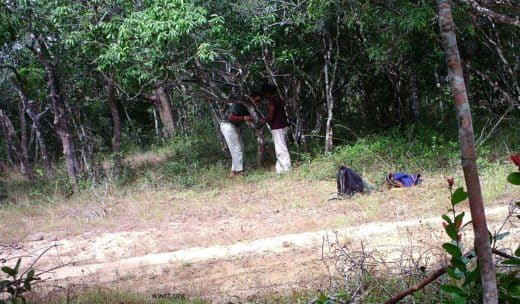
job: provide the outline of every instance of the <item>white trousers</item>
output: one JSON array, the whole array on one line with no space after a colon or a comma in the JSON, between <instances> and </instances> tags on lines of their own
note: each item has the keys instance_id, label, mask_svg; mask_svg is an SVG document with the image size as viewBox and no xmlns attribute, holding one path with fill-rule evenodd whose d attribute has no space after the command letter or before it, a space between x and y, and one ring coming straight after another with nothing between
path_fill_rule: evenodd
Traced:
<instances>
[{"instance_id":1,"label":"white trousers","mask_svg":"<svg viewBox=\"0 0 520 304\"><path fill-rule=\"evenodd\" d=\"M291 164L290 155L287 146L287 137L288 127L280 129L272 130L271 131L275 148L276 160L277 158L276 165L276 173L282 173L291 170Z\"/></svg>"},{"instance_id":2,"label":"white trousers","mask_svg":"<svg viewBox=\"0 0 520 304\"><path fill-rule=\"evenodd\" d=\"M242 139L240 133L240 129L229 122L221 122L220 127L222 133L225 139L231 155L232 159L232 164L231 171L236 171L238 172L243 171L243 153L244 149Z\"/></svg>"}]
</instances>

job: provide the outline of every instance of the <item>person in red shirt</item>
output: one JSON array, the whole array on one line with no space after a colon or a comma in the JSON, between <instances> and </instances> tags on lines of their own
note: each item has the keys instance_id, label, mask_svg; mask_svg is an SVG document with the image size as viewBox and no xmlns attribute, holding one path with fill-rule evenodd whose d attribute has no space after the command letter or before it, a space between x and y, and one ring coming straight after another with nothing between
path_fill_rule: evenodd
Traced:
<instances>
[{"instance_id":1,"label":"person in red shirt","mask_svg":"<svg viewBox=\"0 0 520 304\"><path fill-rule=\"evenodd\" d=\"M261 120L262 123L267 123L271 130L275 147L276 159L276 173L282 173L291 170L291 161L289 152L287 146L288 122L285 110L285 102L277 93L277 89L274 85L264 84L262 87L262 93L268 101L268 115Z\"/></svg>"}]
</instances>

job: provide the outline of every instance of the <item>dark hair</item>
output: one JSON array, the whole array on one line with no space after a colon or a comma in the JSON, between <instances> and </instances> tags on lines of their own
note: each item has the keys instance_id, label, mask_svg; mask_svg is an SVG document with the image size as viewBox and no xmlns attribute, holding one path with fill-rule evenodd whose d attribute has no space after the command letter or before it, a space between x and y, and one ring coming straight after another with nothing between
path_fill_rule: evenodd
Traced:
<instances>
[{"instance_id":1,"label":"dark hair","mask_svg":"<svg viewBox=\"0 0 520 304\"><path fill-rule=\"evenodd\" d=\"M254 96L263 97L263 94L259 91L250 91L252 92L248 95L251 97L256 97Z\"/></svg>"},{"instance_id":2,"label":"dark hair","mask_svg":"<svg viewBox=\"0 0 520 304\"><path fill-rule=\"evenodd\" d=\"M278 91L277 90L276 86L266 83L262 85L261 91L265 94L265 93L270 94L274 94Z\"/></svg>"}]
</instances>

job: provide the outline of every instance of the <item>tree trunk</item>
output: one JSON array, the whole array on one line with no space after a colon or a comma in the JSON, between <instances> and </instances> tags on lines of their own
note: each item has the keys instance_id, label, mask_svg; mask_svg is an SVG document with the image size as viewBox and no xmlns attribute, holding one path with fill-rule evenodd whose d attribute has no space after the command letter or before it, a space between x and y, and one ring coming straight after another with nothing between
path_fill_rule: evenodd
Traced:
<instances>
[{"instance_id":1,"label":"tree trunk","mask_svg":"<svg viewBox=\"0 0 520 304\"><path fill-rule=\"evenodd\" d=\"M325 152L331 151L333 147L333 131L332 124L334 103L334 99L332 95L332 86L329 79L329 67L331 63L330 59L331 57L331 49L332 47L330 41L327 44L324 39L324 44L326 48L324 56L324 69L323 71L325 79L325 89L327 109L327 116L325 138Z\"/></svg>"},{"instance_id":2,"label":"tree trunk","mask_svg":"<svg viewBox=\"0 0 520 304\"><path fill-rule=\"evenodd\" d=\"M159 113L159 115L162 125L162 133L165 138L170 137L174 134L175 130L175 122L169 97L163 85L156 88L157 99L155 103L157 109Z\"/></svg>"},{"instance_id":3,"label":"tree trunk","mask_svg":"<svg viewBox=\"0 0 520 304\"><path fill-rule=\"evenodd\" d=\"M13 165L15 161L13 155L13 153L12 148L7 139L7 132L4 127L3 124L0 123L0 130L3 135L4 135L3 138L2 142L3 142L7 160L11 165Z\"/></svg>"},{"instance_id":4,"label":"tree trunk","mask_svg":"<svg viewBox=\"0 0 520 304\"><path fill-rule=\"evenodd\" d=\"M417 78L415 74L416 73L413 73L410 79L409 89L410 91L410 108L412 119L413 122L417 122L419 119L419 99L417 83Z\"/></svg>"},{"instance_id":5,"label":"tree trunk","mask_svg":"<svg viewBox=\"0 0 520 304\"><path fill-rule=\"evenodd\" d=\"M40 116L39 114L37 119L33 120L32 128L34 129L39 146L41 151L41 155L44 162L44 165L46 169L46 175L47 179L51 179L53 176L53 170L51 162L49 157L48 152L45 141L43 135L40 122Z\"/></svg>"},{"instance_id":6,"label":"tree trunk","mask_svg":"<svg viewBox=\"0 0 520 304\"><path fill-rule=\"evenodd\" d=\"M36 39L39 49L32 49L41 64L43 65L47 75L47 83L49 90L49 97L52 103L52 110L54 115L54 119L53 123L61 142L66 163L67 171L69 177L73 183L77 183L78 175L78 166L75 154L75 149L72 135L69 124L67 119L65 102L62 97L55 68L48 58L48 52L44 43Z\"/></svg>"},{"instance_id":7,"label":"tree trunk","mask_svg":"<svg viewBox=\"0 0 520 304\"><path fill-rule=\"evenodd\" d=\"M446 56L451 89L457 111L457 118L459 126L459 134L461 145L461 160L469 196L469 200L473 226L475 237L475 246L478 257L483 289L483 298L485 304L498 304L495 271L489 239L484 207L476 161L476 155L474 143L472 120L464 79L460 57L458 49L450 0L437 0L439 11L439 21L442 43Z\"/></svg>"},{"instance_id":8,"label":"tree trunk","mask_svg":"<svg viewBox=\"0 0 520 304\"><path fill-rule=\"evenodd\" d=\"M119 110L115 99L114 92L115 87L114 84L114 76L113 73L107 81L106 89L107 91L107 102L110 108L112 117L113 127L112 137L111 142L114 155L114 169L116 176L119 175L121 168L121 132L121 123Z\"/></svg>"},{"instance_id":9,"label":"tree trunk","mask_svg":"<svg viewBox=\"0 0 520 304\"><path fill-rule=\"evenodd\" d=\"M24 154L24 152L19 140L16 136L16 132L9 117L0 109L0 124L2 125L2 129L5 134L6 141L14 148L15 153L17 157L20 162L20 166L21 172L27 176L29 180L34 180L34 175L28 159L27 157L27 153Z\"/></svg>"},{"instance_id":10,"label":"tree trunk","mask_svg":"<svg viewBox=\"0 0 520 304\"><path fill-rule=\"evenodd\" d=\"M18 105L20 124L21 135L20 138L20 143L21 153L23 154L23 158L28 162L29 158L28 148L28 140L27 123L25 113L25 106L22 100Z\"/></svg>"},{"instance_id":11,"label":"tree trunk","mask_svg":"<svg viewBox=\"0 0 520 304\"><path fill-rule=\"evenodd\" d=\"M267 150L267 144L263 132L263 128L256 128L254 124L247 122L247 124L251 129L257 138L257 167L262 167L264 163L265 159L265 155ZM258 121L259 119L257 112L254 105L248 102L239 102L247 108L249 113L252 117L254 121Z\"/></svg>"},{"instance_id":12,"label":"tree trunk","mask_svg":"<svg viewBox=\"0 0 520 304\"><path fill-rule=\"evenodd\" d=\"M38 114L36 114L29 100L23 80L14 66L12 69L14 74L16 78L13 82L15 88L18 92L22 101L22 106L25 112L28 114L32 121L32 128L35 133L36 139L41 150L41 154L44 164L46 171L46 178L51 179L53 175L53 171L45 141L43 135L40 121L42 116L49 110L48 106L45 110Z\"/></svg>"}]
</instances>

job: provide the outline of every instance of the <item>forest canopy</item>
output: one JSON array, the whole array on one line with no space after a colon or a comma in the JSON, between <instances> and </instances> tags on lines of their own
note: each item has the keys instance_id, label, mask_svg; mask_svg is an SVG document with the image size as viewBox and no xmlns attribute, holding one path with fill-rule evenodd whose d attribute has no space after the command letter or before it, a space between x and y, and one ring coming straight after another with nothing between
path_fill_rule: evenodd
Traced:
<instances>
[{"instance_id":1,"label":"forest canopy","mask_svg":"<svg viewBox=\"0 0 520 304\"><path fill-rule=\"evenodd\" d=\"M267 82L275 85L286 102L292 136L300 150L331 151L335 146L383 130L421 124L443 129L453 117L445 59L440 42L436 3L432 1L254 0L237 1L153 0L32 1L2 0L0 4L0 142L0 162L19 166L29 179L33 179L35 167L44 168L48 179L55 174L56 161L64 157L68 176L71 181L95 175L96 161L101 156L112 155L116 165L120 166L123 153L131 147L146 147L177 135L198 136L202 124L215 127L215 140L220 140L217 125L227 104L239 100L247 103L246 95ZM518 50L520 34L520 5L512 1L464 1L453 1L457 36L470 99L477 124L489 124L488 131L496 124L513 123L518 114L520 57Z\"/></svg>"}]
</instances>

